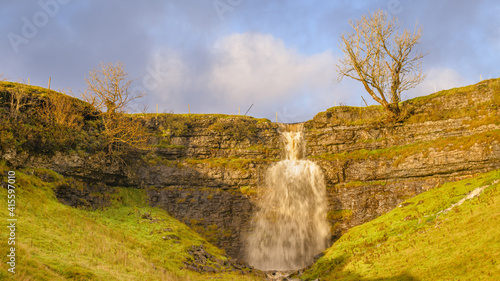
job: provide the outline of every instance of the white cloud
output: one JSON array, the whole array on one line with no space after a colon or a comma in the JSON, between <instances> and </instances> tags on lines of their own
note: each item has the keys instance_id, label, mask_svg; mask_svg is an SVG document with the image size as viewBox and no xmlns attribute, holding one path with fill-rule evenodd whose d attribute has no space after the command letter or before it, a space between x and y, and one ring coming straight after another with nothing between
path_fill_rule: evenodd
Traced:
<instances>
[{"instance_id":1,"label":"white cloud","mask_svg":"<svg viewBox=\"0 0 500 281\"><path fill-rule=\"evenodd\" d=\"M324 80L330 80L332 66L330 62L332 57L329 53L324 53L307 57L299 54L292 49L287 49L282 41L269 35L246 33L229 36L216 43L215 50L215 55L218 59L213 67L210 79L212 89L226 98L234 98L245 101L257 100L278 101L298 93L302 87L321 88L325 86Z\"/></svg>"},{"instance_id":2,"label":"white cloud","mask_svg":"<svg viewBox=\"0 0 500 281\"><path fill-rule=\"evenodd\" d=\"M376 104L364 90L359 82L346 78L339 84L334 84L333 80L337 75L335 66L339 60L330 51L309 55L302 54L286 46L282 40L271 35L247 32L227 36L217 41L202 55L190 57L188 52L177 51L169 49L158 52L154 55L150 68L158 72L157 87L152 90L153 100L161 102L160 109L180 113L187 112L189 104L193 113L217 113L236 114L240 106L242 115L251 104L255 104L249 114L258 117L264 117L274 120L276 111L281 122L305 121L311 118L318 112L340 103L357 106L364 106L361 100L362 95L369 104ZM431 68L428 72L425 80L414 89L403 93L403 99L409 99L418 96L427 95L437 91L470 84L461 74L451 68Z\"/></svg>"},{"instance_id":3,"label":"white cloud","mask_svg":"<svg viewBox=\"0 0 500 281\"><path fill-rule=\"evenodd\" d=\"M311 55L300 54L295 49L286 47L283 41L270 35L249 32L230 35L215 42L204 58L192 58L171 50L159 52L154 56L153 63L161 70L163 78L153 93L165 102L177 112L185 112L189 103L195 112L237 113L239 106L244 112L251 104L255 104L249 115L272 118L277 110L281 121L289 122L308 119L319 111L333 105L334 98L333 93L335 86L332 81L335 75L335 66L336 60L330 51ZM204 65L200 60L205 61Z\"/></svg>"}]
</instances>

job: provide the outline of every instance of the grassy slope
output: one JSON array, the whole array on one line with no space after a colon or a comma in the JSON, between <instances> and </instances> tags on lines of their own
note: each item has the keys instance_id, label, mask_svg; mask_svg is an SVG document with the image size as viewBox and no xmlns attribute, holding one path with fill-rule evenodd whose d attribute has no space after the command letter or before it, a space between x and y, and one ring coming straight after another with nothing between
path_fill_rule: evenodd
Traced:
<instances>
[{"instance_id":1,"label":"grassy slope","mask_svg":"<svg viewBox=\"0 0 500 281\"><path fill-rule=\"evenodd\" d=\"M15 280L174 280L206 280L213 277L219 280L254 280L255 278L238 275L234 273L202 274L180 269L183 265L182 261L188 257L187 249L194 245L204 244L207 251L222 259L222 252L209 244L202 238L183 224L169 216L165 211L145 205L144 193L139 190L121 188L115 196L113 206L105 209L93 211L76 209L59 203L55 197L53 187L67 180L53 172L40 169L29 169L24 171L16 171L17 190L16 199L17 228L16 237L17 262ZM11 280L11 275L7 271L7 258L4 254L8 252L6 227L2 227L0 249L3 254L1 260L0 280ZM36 173L49 173L56 178L56 182L46 183L36 176L26 175L32 171ZM0 210L0 216L5 225L8 214L6 204ZM3 182L7 180L6 175L8 167L0 163L0 172ZM160 221L154 223L140 216L147 212ZM165 240L161 238L166 235L180 237L179 244L174 240ZM7 201L7 190L0 187L0 198ZM172 231L164 230L170 227Z\"/></svg>"},{"instance_id":2,"label":"grassy slope","mask_svg":"<svg viewBox=\"0 0 500 281\"><path fill-rule=\"evenodd\" d=\"M370 222L351 229L330 248L326 252L302 278L310 279L321 276L321 280L496 280L500 274L500 183L492 184L494 180L500 179L500 169L468 179L442 185L408 200L398 208ZM444 210L464 197L474 189L485 185L489 185L479 197L469 200L445 214L436 215L440 210Z\"/></svg>"}]
</instances>

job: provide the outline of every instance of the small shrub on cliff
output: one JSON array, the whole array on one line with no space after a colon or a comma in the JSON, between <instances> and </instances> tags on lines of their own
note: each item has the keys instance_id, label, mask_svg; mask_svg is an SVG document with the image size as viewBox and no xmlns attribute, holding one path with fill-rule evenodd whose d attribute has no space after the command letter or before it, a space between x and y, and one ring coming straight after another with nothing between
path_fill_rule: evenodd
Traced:
<instances>
[{"instance_id":1,"label":"small shrub on cliff","mask_svg":"<svg viewBox=\"0 0 500 281\"><path fill-rule=\"evenodd\" d=\"M131 90L132 81L128 76L122 63L119 62L115 64L109 63L100 63L98 68L89 72L89 76L85 80L88 87L82 95L85 100L100 111L98 114L102 121L103 127L102 133L106 142L106 149L110 155L118 156L133 149L150 149L148 142L148 134L146 130L138 120L125 115L133 100L143 97L144 93Z\"/></svg>"},{"instance_id":2,"label":"small shrub on cliff","mask_svg":"<svg viewBox=\"0 0 500 281\"><path fill-rule=\"evenodd\" d=\"M76 108L77 104L73 101L71 97L67 96L63 93L60 95L56 95L44 101L39 110L41 118L46 123L54 126L59 129L70 129L81 130L83 123L82 123L84 116L80 114L81 108Z\"/></svg>"},{"instance_id":3,"label":"small shrub on cliff","mask_svg":"<svg viewBox=\"0 0 500 281\"><path fill-rule=\"evenodd\" d=\"M349 220L352 216L353 212L352 210L344 209L340 210L334 211L329 211L327 214L327 220L332 222L337 221Z\"/></svg>"},{"instance_id":4,"label":"small shrub on cliff","mask_svg":"<svg viewBox=\"0 0 500 281\"><path fill-rule=\"evenodd\" d=\"M256 124L251 120L244 118L232 119L219 118L216 122L209 127L209 129L220 134L227 135L236 140L239 141L246 139L252 139L256 137L256 133L257 129Z\"/></svg>"},{"instance_id":5,"label":"small shrub on cliff","mask_svg":"<svg viewBox=\"0 0 500 281\"><path fill-rule=\"evenodd\" d=\"M190 120L184 116L180 115L169 114L165 117L167 118L166 123L165 137L178 136L186 135L189 129L189 124Z\"/></svg>"},{"instance_id":6,"label":"small shrub on cliff","mask_svg":"<svg viewBox=\"0 0 500 281\"><path fill-rule=\"evenodd\" d=\"M243 186L241 187L240 188L240 192L243 194L250 196L254 195L258 192L256 190L249 186Z\"/></svg>"}]
</instances>

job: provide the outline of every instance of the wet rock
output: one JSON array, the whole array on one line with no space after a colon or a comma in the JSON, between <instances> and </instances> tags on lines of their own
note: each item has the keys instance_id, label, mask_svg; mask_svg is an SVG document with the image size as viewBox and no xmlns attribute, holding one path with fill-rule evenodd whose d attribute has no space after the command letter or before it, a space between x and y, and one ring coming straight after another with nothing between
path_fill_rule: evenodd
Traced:
<instances>
[{"instance_id":1,"label":"wet rock","mask_svg":"<svg viewBox=\"0 0 500 281\"><path fill-rule=\"evenodd\" d=\"M296 272L294 271L266 271L265 273L267 278L266 279L270 281L290 281L301 280L290 277L292 275Z\"/></svg>"},{"instance_id":2,"label":"wet rock","mask_svg":"<svg viewBox=\"0 0 500 281\"><path fill-rule=\"evenodd\" d=\"M186 268L192 270L197 269L194 271L201 272L213 272L211 273L220 272L224 268L224 263L219 259L209 253L205 250L203 245L198 246L194 245L188 251L192 258L189 261L185 262Z\"/></svg>"},{"instance_id":3,"label":"wet rock","mask_svg":"<svg viewBox=\"0 0 500 281\"><path fill-rule=\"evenodd\" d=\"M153 218L151 216L148 212L145 212L145 213L141 215L142 220L143 219L147 219L152 220Z\"/></svg>"},{"instance_id":4,"label":"wet rock","mask_svg":"<svg viewBox=\"0 0 500 281\"><path fill-rule=\"evenodd\" d=\"M163 236L162 239L167 240L180 240L180 238L178 236L174 235L165 235L167 236Z\"/></svg>"},{"instance_id":5,"label":"wet rock","mask_svg":"<svg viewBox=\"0 0 500 281\"><path fill-rule=\"evenodd\" d=\"M115 192L114 188L101 184L96 184L80 182L75 180L69 180L68 182L61 184L56 187L54 192L58 200L63 204L78 208L101 209L110 205L111 203L111 195Z\"/></svg>"},{"instance_id":6,"label":"wet rock","mask_svg":"<svg viewBox=\"0 0 500 281\"><path fill-rule=\"evenodd\" d=\"M214 273L216 273L220 271L210 266L203 266L202 269L203 272Z\"/></svg>"},{"instance_id":7,"label":"wet rock","mask_svg":"<svg viewBox=\"0 0 500 281\"><path fill-rule=\"evenodd\" d=\"M314 259L314 263L315 262L319 259L324 256L324 252L320 253L314 256L313 261Z\"/></svg>"}]
</instances>

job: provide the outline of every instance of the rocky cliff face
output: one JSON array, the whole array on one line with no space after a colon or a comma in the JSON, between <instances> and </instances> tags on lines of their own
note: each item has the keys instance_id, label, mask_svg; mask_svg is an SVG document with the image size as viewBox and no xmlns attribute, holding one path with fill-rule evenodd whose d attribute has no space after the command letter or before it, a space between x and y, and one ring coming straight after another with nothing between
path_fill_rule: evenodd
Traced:
<instances>
[{"instance_id":1,"label":"rocky cliff face","mask_svg":"<svg viewBox=\"0 0 500 281\"><path fill-rule=\"evenodd\" d=\"M413 115L406 122L398 124L383 124L378 122L380 113L376 107L360 108L338 107L319 114L312 120L306 123L310 159L315 159L324 170L327 184L329 188L330 209L329 218L333 226L333 232L337 237L351 227L368 221L392 209L405 200L444 182L455 180L477 173L500 168L500 117L499 113L500 89L498 80L491 80L468 87L441 92L430 96L409 101L407 105L413 109Z\"/></svg>"},{"instance_id":2,"label":"rocky cliff face","mask_svg":"<svg viewBox=\"0 0 500 281\"><path fill-rule=\"evenodd\" d=\"M140 116L152 134L151 141L155 148L146 154L133 155L122 160L110 159L101 154L74 153L70 155L58 153L52 156L36 156L25 153L8 152L2 156L13 166L21 166L25 165L48 168L79 180L78 186L62 186L57 191L61 202L74 206L84 206L80 202L93 202L87 195L96 192L92 188L95 184L113 186L124 186L147 189L151 205L160 207L202 234L212 242L226 251L232 257L243 259L243 241L254 205L251 200L257 186L261 185L264 173L268 166L280 158L281 146L277 124L255 118L219 115L189 115L183 116L167 114ZM96 183L92 185L80 184L83 182ZM86 200L78 200L78 193Z\"/></svg>"},{"instance_id":3,"label":"rocky cliff face","mask_svg":"<svg viewBox=\"0 0 500 281\"><path fill-rule=\"evenodd\" d=\"M279 158L280 150L280 142L277 125L267 121L235 117L227 118L201 116L191 122L185 132L174 134L169 130L166 121L161 119L149 119L147 123L153 131L166 132L156 140L159 144L168 138L168 144L157 149L155 153L145 158L149 165L139 167L137 174L140 181L139 185L147 188L151 205L164 208L177 218L201 233L216 245L224 249L232 257L243 259L244 238L248 230L249 222L254 206L250 198L254 188L262 184L264 172L270 164Z\"/></svg>"},{"instance_id":4,"label":"rocky cliff face","mask_svg":"<svg viewBox=\"0 0 500 281\"><path fill-rule=\"evenodd\" d=\"M350 107L337 107L321 113L305 124L309 158L320 165L325 175L329 197L328 219L332 226L332 237L338 237L349 228L370 220L394 208L404 200L436 186L443 182L459 179L480 172L500 168L500 80L489 80L469 87L452 90L412 100L407 103L413 114L404 123L390 124L382 122L382 111L377 107L356 108ZM148 189L150 205L161 207L205 236L233 257L243 259L244 238L247 233L250 218L255 209L253 201L258 200L259 188L263 188L263 177L269 166L281 157L281 144L278 125L269 121L245 117L218 115L162 115L139 116L153 135L150 142L156 147L150 153L133 155L122 162L84 153L60 154L44 157L12 152L5 153L2 157L14 166L31 165L48 168L84 181ZM61 189L60 194L69 194Z\"/></svg>"}]
</instances>

